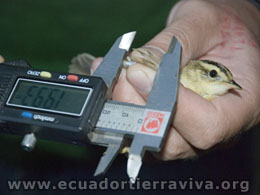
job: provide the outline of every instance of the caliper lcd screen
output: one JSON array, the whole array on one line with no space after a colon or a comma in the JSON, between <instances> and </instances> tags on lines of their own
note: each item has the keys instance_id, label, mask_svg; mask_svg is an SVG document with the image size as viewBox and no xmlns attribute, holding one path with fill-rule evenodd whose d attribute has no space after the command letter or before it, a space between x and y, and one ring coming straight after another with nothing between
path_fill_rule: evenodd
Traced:
<instances>
[{"instance_id":1,"label":"caliper lcd screen","mask_svg":"<svg viewBox=\"0 0 260 195\"><path fill-rule=\"evenodd\" d=\"M81 116L83 111L87 104L92 92L91 88L56 83L41 81L26 79L21 79L20 77L17 81L8 99L7 104L8 106L12 106L33 109L35 110L52 112L64 114L77 116Z\"/></svg>"}]
</instances>

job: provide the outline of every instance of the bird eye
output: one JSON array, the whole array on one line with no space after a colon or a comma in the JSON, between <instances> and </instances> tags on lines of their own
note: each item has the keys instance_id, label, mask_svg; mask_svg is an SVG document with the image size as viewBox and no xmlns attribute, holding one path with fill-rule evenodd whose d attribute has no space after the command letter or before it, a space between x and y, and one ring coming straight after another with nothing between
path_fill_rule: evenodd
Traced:
<instances>
[{"instance_id":1,"label":"bird eye","mask_svg":"<svg viewBox=\"0 0 260 195\"><path fill-rule=\"evenodd\" d=\"M211 70L209 74L211 78L212 77L213 78L217 76L217 71L215 70Z\"/></svg>"}]
</instances>

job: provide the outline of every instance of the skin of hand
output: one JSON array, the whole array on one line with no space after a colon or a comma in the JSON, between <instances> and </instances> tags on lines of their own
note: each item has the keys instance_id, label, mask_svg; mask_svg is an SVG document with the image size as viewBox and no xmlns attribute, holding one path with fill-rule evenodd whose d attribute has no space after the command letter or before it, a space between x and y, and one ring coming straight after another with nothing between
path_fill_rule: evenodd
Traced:
<instances>
[{"instance_id":1,"label":"skin of hand","mask_svg":"<svg viewBox=\"0 0 260 195\"><path fill-rule=\"evenodd\" d=\"M4 62L4 58L0 55L0 63Z\"/></svg>"},{"instance_id":2,"label":"skin of hand","mask_svg":"<svg viewBox=\"0 0 260 195\"><path fill-rule=\"evenodd\" d=\"M181 42L183 48L182 57L182 67L191 59L203 59L212 60L223 64L229 68L233 74L236 81L242 86L243 90L239 91L232 91L209 102L180 84L176 108L176 112L163 148L160 154L160 158L164 160L170 160L195 157L204 151L207 151L228 141L260 122L260 90L259 86L260 80L260 51L259 47L260 39L260 12L252 5L246 1L240 0L183 0L173 7L168 19L167 27L150 41L143 46L148 48L160 58L167 50L173 35ZM120 101L129 102L144 105L152 87L155 71L148 67L141 64L136 64L125 70L123 70L113 92L113 99ZM93 64L93 71L98 65L103 58L98 58Z\"/></svg>"}]
</instances>

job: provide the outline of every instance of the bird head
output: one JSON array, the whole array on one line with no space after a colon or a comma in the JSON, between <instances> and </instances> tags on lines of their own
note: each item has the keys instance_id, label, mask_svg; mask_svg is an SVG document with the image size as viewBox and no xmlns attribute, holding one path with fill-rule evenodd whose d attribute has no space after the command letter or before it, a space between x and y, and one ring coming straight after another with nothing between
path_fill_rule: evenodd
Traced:
<instances>
[{"instance_id":1,"label":"bird head","mask_svg":"<svg viewBox=\"0 0 260 195\"><path fill-rule=\"evenodd\" d=\"M222 95L226 93L231 89L237 89L239 90L243 88L236 82L235 81L232 74L228 68L221 64L213 61L207 60L192 60L183 68L181 77L183 77L182 80L184 82L184 86L187 85L186 87L189 88L199 94L203 96L210 96L214 97L218 95Z\"/></svg>"}]
</instances>

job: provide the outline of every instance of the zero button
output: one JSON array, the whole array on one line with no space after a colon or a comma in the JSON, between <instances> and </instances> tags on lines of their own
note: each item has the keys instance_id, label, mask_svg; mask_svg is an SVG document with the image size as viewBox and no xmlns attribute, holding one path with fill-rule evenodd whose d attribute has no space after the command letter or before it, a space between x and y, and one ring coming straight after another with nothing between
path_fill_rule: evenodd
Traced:
<instances>
[{"instance_id":1,"label":"zero button","mask_svg":"<svg viewBox=\"0 0 260 195\"><path fill-rule=\"evenodd\" d=\"M52 76L50 72L42 71L40 74L41 77L47 78L51 78Z\"/></svg>"}]
</instances>

